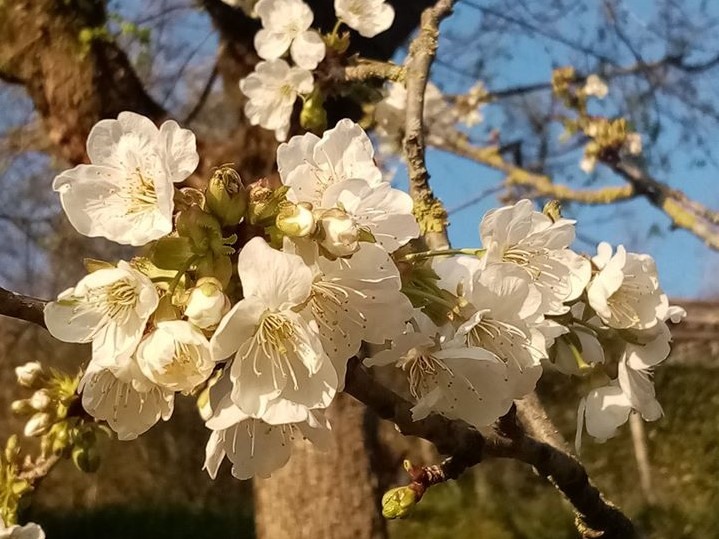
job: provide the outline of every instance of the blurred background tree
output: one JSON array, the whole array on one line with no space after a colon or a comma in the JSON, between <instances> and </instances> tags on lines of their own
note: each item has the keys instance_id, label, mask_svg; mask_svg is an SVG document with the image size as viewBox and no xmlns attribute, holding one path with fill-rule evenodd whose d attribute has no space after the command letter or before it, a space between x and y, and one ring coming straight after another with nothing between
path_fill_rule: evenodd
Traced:
<instances>
[{"instance_id":1,"label":"blurred background tree","mask_svg":"<svg viewBox=\"0 0 719 539\"><path fill-rule=\"evenodd\" d=\"M0 286L47 298L80 276L83 255L113 259L124 253L107 242L79 237L66 225L50 183L57 170L85 161L84 141L94 122L131 109L159 121L170 116L197 132L202 162L194 181L201 181L215 165L233 163L247 182L273 174L275 142L271 132L248 126L238 83L258 62L251 43L259 23L219 0L116 0L5 0L0 3L0 236ZM46 524L49 537L232 537L345 539L422 537L555 538L575 536L570 513L556 493L515 463L484 464L458 482L433 489L412 520L386 526L378 512L378 494L396 479L404 455L427 463L436 457L425 444L401 441L392 430L349 397L338 400L332 411L341 442L329 455L304 450L273 478L246 485L224 475L214 483L200 470L206 436L191 402L187 402L171 425L161 425L135 444L107 442L100 472L84 477L67 465L48 478L41 488L34 518ZM719 6L709 1L639 0L526 0L509 5L501 1L461 0L445 25L432 80L447 94L463 95L480 80L494 95L483 122L468 132L473 143L498 145L509 162L579 189L623 183L612 171L601 167L589 175L579 170L583 140L561 143L557 101L551 86L551 69L571 64L581 76L597 72L611 88L600 112L628 117L645 141L640 168L710 207L719 205L719 193L713 179L719 166L714 142L719 134L718 45ZM718 324L713 303L693 302L671 365L659 373L656 385L668 417L640 431L624 428L622 436L604 445L586 443L582 457L602 488L640 522L651 538L719 537L716 509L719 504L718 398L717 361ZM716 254L688 232L674 232L675 225L640 193L623 203L590 208L567 201L566 214L579 217L579 240L591 251L599 236L654 255L670 294L706 300L717 290L708 276L717 262ZM483 211L500 200L547 196L533 187L505 182L505 175L436 149L428 156L435 189L450 210L452 240L458 247L477 243L476 225ZM56 343L40 330L5 320L0 328L0 355L18 364L35 358L72 369L85 350ZM400 59L427 0L393 0L398 16L392 29L370 41L353 36L353 47L367 57ZM578 387L549 378L539 389L564 435L573 437ZM7 412L15 388L10 368L0 372L6 390L0 393L4 432L19 428ZM310 0L319 26L328 31L334 22L331 0ZM330 124L344 116L360 118L360 109L342 101L329 103ZM402 165L387 159L399 185L406 181Z\"/></svg>"}]
</instances>

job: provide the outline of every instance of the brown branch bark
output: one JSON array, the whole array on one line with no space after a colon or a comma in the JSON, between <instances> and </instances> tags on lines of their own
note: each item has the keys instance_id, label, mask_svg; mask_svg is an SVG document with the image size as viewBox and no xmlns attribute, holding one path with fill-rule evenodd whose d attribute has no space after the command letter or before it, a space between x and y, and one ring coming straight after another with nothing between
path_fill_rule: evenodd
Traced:
<instances>
[{"instance_id":1,"label":"brown branch bark","mask_svg":"<svg viewBox=\"0 0 719 539\"><path fill-rule=\"evenodd\" d=\"M346 391L364 403L384 419L394 422L403 434L421 437L433 443L441 453L452 456L443 465L448 478L456 477L468 468L490 458L509 458L521 461L532 466L558 489L572 506L577 517L577 526L583 537L601 537L605 539L631 539L638 536L631 522L617 507L606 500L589 479L584 467L568 452L557 446L562 444L550 436L549 443L535 438L532 434L540 432L547 427L536 424L532 427L516 420L512 412L500 420L492 432L484 434L463 422L433 414L422 420L413 421L411 417L412 404L389 389L377 383L366 369L360 365L356 365L347 378Z\"/></svg>"},{"instance_id":2,"label":"brown branch bark","mask_svg":"<svg viewBox=\"0 0 719 539\"><path fill-rule=\"evenodd\" d=\"M14 293L5 289L0 287L0 315L26 321L40 326L45 328L44 315L43 311L46 303L45 301L32 297Z\"/></svg>"}]
</instances>

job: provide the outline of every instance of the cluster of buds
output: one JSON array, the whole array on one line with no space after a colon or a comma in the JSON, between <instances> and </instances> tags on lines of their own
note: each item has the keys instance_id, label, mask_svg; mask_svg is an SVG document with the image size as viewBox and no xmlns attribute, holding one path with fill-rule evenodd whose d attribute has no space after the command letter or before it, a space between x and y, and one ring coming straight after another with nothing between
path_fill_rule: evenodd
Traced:
<instances>
[{"instance_id":1,"label":"cluster of buds","mask_svg":"<svg viewBox=\"0 0 719 539\"><path fill-rule=\"evenodd\" d=\"M339 207L323 210L314 210L311 204L305 202L295 203L285 201L280 205L276 218L276 228L282 235L294 238L308 237L316 240L323 253L329 258L333 258L350 256L360 248L360 242L367 242L374 243L375 239L369 229L360 225L351 215Z\"/></svg>"},{"instance_id":2,"label":"cluster of buds","mask_svg":"<svg viewBox=\"0 0 719 539\"><path fill-rule=\"evenodd\" d=\"M34 391L28 398L16 400L11 405L12 411L19 415L29 416L24 428L24 435L29 438L40 438L41 458L46 458L52 455L69 456L80 470L88 472L96 471L100 461L96 445L96 430L100 427L93 422L87 422L82 418L71 415L70 410L77 397L78 379L44 367L38 362L30 362L16 368L16 374L19 385Z\"/></svg>"},{"instance_id":3,"label":"cluster of buds","mask_svg":"<svg viewBox=\"0 0 719 539\"><path fill-rule=\"evenodd\" d=\"M213 277L220 281L223 287L227 286L232 276L232 265L230 257L235 251L233 246L237 241L237 235L232 233L232 229L241 223L247 214L248 202L248 194L237 172L229 166L221 166L214 173L205 192L190 188L182 189L182 205L176 217L176 233L156 241L152 249L151 260L158 268L165 270L175 270L180 279L190 267L196 267L197 277ZM178 283L172 283L172 292Z\"/></svg>"},{"instance_id":4,"label":"cluster of buds","mask_svg":"<svg viewBox=\"0 0 719 539\"><path fill-rule=\"evenodd\" d=\"M616 162L621 154L638 155L642 152L641 136L631 129L625 118L608 118L590 115L587 109L588 98L593 97L603 99L608 93L608 86L598 75L592 74L585 79L576 75L573 67L565 67L554 70L552 78L553 94L558 97L567 108L576 112L577 116L564 118L565 138L580 132L589 139L585 147L580 167L585 173L592 173L598 161Z\"/></svg>"},{"instance_id":5,"label":"cluster of buds","mask_svg":"<svg viewBox=\"0 0 719 539\"><path fill-rule=\"evenodd\" d=\"M17 435L12 435L8 440L0 457L0 491L3 495L0 499L0 523L11 526L17 523L17 511L22 508L27 500L26 495L32 491L32 484L21 476L22 463L23 465Z\"/></svg>"}]
</instances>

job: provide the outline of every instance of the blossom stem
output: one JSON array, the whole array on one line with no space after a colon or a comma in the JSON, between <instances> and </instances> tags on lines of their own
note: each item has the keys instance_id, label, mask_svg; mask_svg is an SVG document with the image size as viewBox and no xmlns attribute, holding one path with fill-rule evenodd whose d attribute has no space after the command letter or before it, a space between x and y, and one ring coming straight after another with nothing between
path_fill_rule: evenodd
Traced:
<instances>
[{"instance_id":1,"label":"blossom stem","mask_svg":"<svg viewBox=\"0 0 719 539\"><path fill-rule=\"evenodd\" d=\"M458 255L465 255L474 256L480 259L486 253L486 249L478 248L462 248L460 249L439 249L407 254L400 258L401 261L410 261L421 260L437 256Z\"/></svg>"},{"instance_id":2,"label":"blossom stem","mask_svg":"<svg viewBox=\"0 0 719 539\"><path fill-rule=\"evenodd\" d=\"M170 283L168 289L168 294L172 296L181 279L194 264L201 258L200 255L196 255L189 258L185 263L178 271L177 273Z\"/></svg>"},{"instance_id":3,"label":"blossom stem","mask_svg":"<svg viewBox=\"0 0 719 539\"><path fill-rule=\"evenodd\" d=\"M407 289L402 289L403 293L407 296L412 296L428 300L435 304L441 305L447 308L453 312L457 309L458 305L450 302L443 298L437 296L433 294L420 290L416 288L411 288Z\"/></svg>"}]
</instances>

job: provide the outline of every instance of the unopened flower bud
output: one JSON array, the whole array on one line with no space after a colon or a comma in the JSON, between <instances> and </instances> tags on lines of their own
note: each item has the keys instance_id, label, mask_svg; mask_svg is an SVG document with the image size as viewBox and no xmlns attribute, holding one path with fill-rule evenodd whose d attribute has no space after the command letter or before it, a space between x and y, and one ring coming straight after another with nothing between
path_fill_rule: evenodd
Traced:
<instances>
[{"instance_id":1,"label":"unopened flower bud","mask_svg":"<svg viewBox=\"0 0 719 539\"><path fill-rule=\"evenodd\" d=\"M42 365L37 361L25 363L23 366L16 367L15 371L17 378L19 384L25 387L31 388L40 380L43 375L43 370Z\"/></svg>"},{"instance_id":2,"label":"unopened flower bud","mask_svg":"<svg viewBox=\"0 0 719 539\"><path fill-rule=\"evenodd\" d=\"M40 436L48 430L52 423L52 417L47 413L42 412L34 414L26 424L24 430L24 435L27 437L35 437Z\"/></svg>"},{"instance_id":3,"label":"unopened flower bud","mask_svg":"<svg viewBox=\"0 0 719 539\"><path fill-rule=\"evenodd\" d=\"M327 114L324 105L324 96L317 86L315 89L304 101L302 109L300 113L300 123L303 128L309 131L321 133L327 129Z\"/></svg>"},{"instance_id":4,"label":"unopened flower bud","mask_svg":"<svg viewBox=\"0 0 719 539\"><path fill-rule=\"evenodd\" d=\"M248 195L238 173L230 167L224 166L216 170L211 178L205 195L208 209L226 226L237 224L241 222L246 213L248 201Z\"/></svg>"},{"instance_id":5,"label":"unopened flower bud","mask_svg":"<svg viewBox=\"0 0 719 539\"><path fill-rule=\"evenodd\" d=\"M47 389L39 389L34 393L30 399L30 406L35 410L39 412L43 412L48 410L52 403L52 399L50 393Z\"/></svg>"},{"instance_id":6,"label":"unopened flower bud","mask_svg":"<svg viewBox=\"0 0 719 539\"><path fill-rule=\"evenodd\" d=\"M222 284L219 280L210 277L200 279L190 293L185 311L185 315L189 322L202 329L212 329L218 325L222 317L230 310L230 302L226 295L222 292Z\"/></svg>"},{"instance_id":7,"label":"unopened flower bud","mask_svg":"<svg viewBox=\"0 0 719 539\"><path fill-rule=\"evenodd\" d=\"M594 96L602 100L608 93L608 88L606 84L600 77L595 74L592 74L587 77L586 82L584 88L584 93L589 96Z\"/></svg>"},{"instance_id":8,"label":"unopened flower bud","mask_svg":"<svg viewBox=\"0 0 719 539\"><path fill-rule=\"evenodd\" d=\"M321 233L320 245L330 254L339 257L351 255L359 249L359 244L361 232L359 226L355 223L354 219L345 212L336 208L325 211L322 215L319 222Z\"/></svg>"},{"instance_id":9,"label":"unopened flower bud","mask_svg":"<svg viewBox=\"0 0 719 539\"><path fill-rule=\"evenodd\" d=\"M288 202L281 207L276 219L276 226L285 235L291 237L304 237L314 232L316 225L311 205L303 203L295 204Z\"/></svg>"},{"instance_id":10,"label":"unopened flower bud","mask_svg":"<svg viewBox=\"0 0 719 539\"><path fill-rule=\"evenodd\" d=\"M630 133L626 135L625 146L628 152L632 155L638 155L642 153L642 141L640 133Z\"/></svg>"},{"instance_id":11,"label":"unopened flower bud","mask_svg":"<svg viewBox=\"0 0 719 539\"><path fill-rule=\"evenodd\" d=\"M72 450L72 458L73 462L78 469L86 473L92 473L96 472L100 465L100 457L96 448L92 446L89 447L77 446Z\"/></svg>"},{"instance_id":12,"label":"unopened flower bud","mask_svg":"<svg viewBox=\"0 0 719 539\"><path fill-rule=\"evenodd\" d=\"M31 405L29 399L19 399L21 400L16 400L11 403L11 412L18 414L28 414L34 412L34 408Z\"/></svg>"},{"instance_id":13,"label":"unopened flower bud","mask_svg":"<svg viewBox=\"0 0 719 539\"><path fill-rule=\"evenodd\" d=\"M260 180L249 186L249 198L247 216L251 224L256 225L260 225L273 224L279 211L281 204L286 201L287 186L282 186L274 189L270 187L266 180Z\"/></svg>"},{"instance_id":14,"label":"unopened flower bud","mask_svg":"<svg viewBox=\"0 0 719 539\"><path fill-rule=\"evenodd\" d=\"M388 519L405 518L410 514L416 505L417 501L417 493L410 486L404 486L391 489L384 494L382 498L382 513L384 517Z\"/></svg>"},{"instance_id":15,"label":"unopened flower bud","mask_svg":"<svg viewBox=\"0 0 719 539\"><path fill-rule=\"evenodd\" d=\"M4 454L5 460L10 463L15 462L19 454L19 446L18 439L17 435L13 434L8 439L5 447Z\"/></svg>"}]
</instances>

